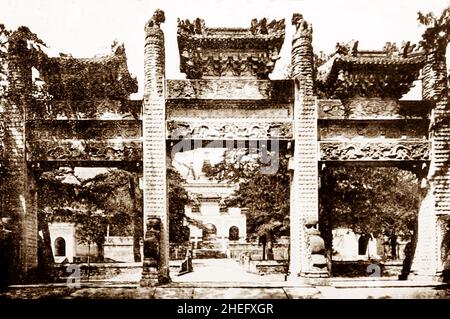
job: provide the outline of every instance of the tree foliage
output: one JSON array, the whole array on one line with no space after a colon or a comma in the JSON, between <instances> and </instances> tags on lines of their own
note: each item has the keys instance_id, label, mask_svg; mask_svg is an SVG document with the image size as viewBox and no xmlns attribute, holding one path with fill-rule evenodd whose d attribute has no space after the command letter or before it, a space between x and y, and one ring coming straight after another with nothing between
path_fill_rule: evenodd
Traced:
<instances>
[{"instance_id":1,"label":"tree foliage","mask_svg":"<svg viewBox=\"0 0 450 319\"><path fill-rule=\"evenodd\" d=\"M190 204L192 200L189 194L183 186L185 181L179 173L174 168L170 167L167 170L168 189L169 209L169 237L171 243L183 243L189 240L189 228L183 224L185 224L185 205Z\"/></svg>"},{"instance_id":2,"label":"tree foliage","mask_svg":"<svg viewBox=\"0 0 450 319\"><path fill-rule=\"evenodd\" d=\"M320 209L320 219L331 219L333 228L341 227L350 228L357 234L371 234L375 236L402 236L409 239L415 229L419 200L419 196L416 176L409 172L395 168L372 168L343 167L339 168L326 168L321 174ZM241 150L241 154L235 151L226 154L224 161L214 166L205 166L204 170L207 176L221 182L238 183L239 187L231 197L226 200L227 206L238 206L247 209L247 221L248 233L257 236L269 233L273 236L288 234L290 179L287 167L288 159L283 156L278 156L279 168L275 174L262 174L260 168L262 164L257 158L252 160L244 157L249 153Z\"/></svg>"},{"instance_id":3,"label":"tree foliage","mask_svg":"<svg viewBox=\"0 0 450 319\"><path fill-rule=\"evenodd\" d=\"M237 207L246 208L247 224L247 232L252 237L262 236L264 235L270 238L275 238L281 235L288 234L289 224L289 190L290 178L287 169L288 159L278 153L267 154L270 157L263 162L260 156L249 154L249 150L239 149L226 152L225 157L223 161L213 166L209 165L205 165L203 170L208 177L219 182L238 184L238 188L225 202L228 207ZM278 160L278 171L266 175L267 171L261 169L273 163Z\"/></svg>"},{"instance_id":4,"label":"tree foliage","mask_svg":"<svg viewBox=\"0 0 450 319\"><path fill-rule=\"evenodd\" d=\"M438 49L438 51L446 50L445 49L450 41L450 7L445 8L439 17L430 12L426 13L418 12L418 21L422 24L427 27L422 36L423 40L420 42L421 46L427 50L431 50Z\"/></svg>"},{"instance_id":5,"label":"tree foliage","mask_svg":"<svg viewBox=\"0 0 450 319\"><path fill-rule=\"evenodd\" d=\"M135 246L143 237L143 195L136 181L136 177L133 173L118 169L111 169L92 178L75 183L68 182L68 177L74 179L73 172L66 169L59 169L42 173L40 180L40 203L41 217L47 222L74 222L77 226L77 238L80 243L89 244L94 243L101 247L105 241L107 225L124 236L134 236ZM184 221L184 206L190 203L191 199L183 186L184 180L174 168L168 168L169 197L169 213L170 227L169 231L170 241L174 243L180 243L189 239L189 229L183 225ZM135 248L135 254L140 250Z\"/></svg>"},{"instance_id":6,"label":"tree foliage","mask_svg":"<svg viewBox=\"0 0 450 319\"><path fill-rule=\"evenodd\" d=\"M419 196L416 176L409 172L395 168L376 168L343 167L325 169L322 173L320 199L322 214L328 214L332 217L333 228L342 227L351 228L355 233L362 234L384 235L388 236L399 235L410 236L414 230L419 202Z\"/></svg>"},{"instance_id":7,"label":"tree foliage","mask_svg":"<svg viewBox=\"0 0 450 319\"><path fill-rule=\"evenodd\" d=\"M107 172L77 183L67 183L67 177L75 178L70 171L62 169L43 173L40 180L40 192L46 196L41 196L40 203L43 216L47 222L55 222L59 221L72 222L77 225L77 238L80 243L89 244L95 243L101 249L105 241L107 226L111 225L125 234L131 235L130 224L135 221L137 211L142 212L139 198L130 198L130 178L134 178L132 173L121 170L111 170ZM137 236L142 237L142 228ZM142 216L137 223L142 224ZM137 194L139 191L134 190Z\"/></svg>"}]
</instances>

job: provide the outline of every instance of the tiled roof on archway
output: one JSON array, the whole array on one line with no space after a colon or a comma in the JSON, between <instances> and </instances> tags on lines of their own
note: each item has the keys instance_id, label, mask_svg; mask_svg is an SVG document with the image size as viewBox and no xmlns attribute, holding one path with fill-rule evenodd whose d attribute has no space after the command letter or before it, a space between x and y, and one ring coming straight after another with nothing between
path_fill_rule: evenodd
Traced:
<instances>
[{"instance_id":1,"label":"tiled roof on archway","mask_svg":"<svg viewBox=\"0 0 450 319\"><path fill-rule=\"evenodd\" d=\"M408 42L403 43L402 47L398 49L395 43L387 42L383 50L378 51L358 50L358 41L353 41L348 44L337 44L335 53L330 59L318 68L316 82L319 94L327 97L344 99L356 96L400 98L410 90L414 81L418 80L420 71L425 62L424 52L420 50L416 50L416 45L412 45Z\"/></svg>"},{"instance_id":2,"label":"tiled roof on archway","mask_svg":"<svg viewBox=\"0 0 450 319\"><path fill-rule=\"evenodd\" d=\"M60 57L51 57L45 60L40 67L40 75L47 85L49 94L56 100L80 100L103 99L123 100L128 98L131 93L138 92L137 79L132 77L128 70L124 44L113 43L111 53L107 55L90 58L75 58L69 55L61 54Z\"/></svg>"}]
</instances>

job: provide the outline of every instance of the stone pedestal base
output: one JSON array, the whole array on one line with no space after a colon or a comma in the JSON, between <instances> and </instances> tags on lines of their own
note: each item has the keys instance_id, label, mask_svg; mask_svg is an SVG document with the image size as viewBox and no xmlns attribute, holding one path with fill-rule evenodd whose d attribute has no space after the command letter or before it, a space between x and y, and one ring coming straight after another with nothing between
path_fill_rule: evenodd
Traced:
<instances>
[{"instance_id":1,"label":"stone pedestal base","mask_svg":"<svg viewBox=\"0 0 450 319\"><path fill-rule=\"evenodd\" d=\"M149 258L144 258L142 276L140 283L141 288L142 287L150 287L160 285L158 264L156 260Z\"/></svg>"},{"instance_id":2,"label":"stone pedestal base","mask_svg":"<svg viewBox=\"0 0 450 319\"><path fill-rule=\"evenodd\" d=\"M302 278L304 278L306 284L309 284L315 286L326 286L330 285L330 280L328 272L326 270L324 271L319 271L303 272L300 274Z\"/></svg>"},{"instance_id":3,"label":"stone pedestal base","mask_svg":"<svg viewBox=\"0 0 450 319\"><path fill-rule=\"evenodd\" d=\"M328 272L326 270L324 271L318 271L302 272L300 275L300 276L308 278L328 278L329 276Z\"/></svg>"},{"instance_id":4,"label":"stone pedestal base","mask_svg":"<svg viewBox=\"0 0 450 319\"><path fill-rule=\"evenodd\" d=\"M434 275L428 274L430 275L418 274L414 272L411 272L408 276L408 281L412 281L418 283L443 283L443 278L442 273L438 273Z\"/></svg>"},{"instance_id":5,"label":"stone pedestal base","mask_svg":"<svg viewBox=\"0 0 450 319\"><path fill-rule=\"evenodd\" d=\"M159 285L159 272L157 268L158 267L148 266L144 265L142 275L142 277L140 281L140 286L143 287L150 287Z\"/></svg>"},{"instance_id":6,"label":"stone pedestal base","mask_svg":"<svg viewBox=\"0 0 450 319\"><path fill-rule=\"evenodd\" d=\"M291 284L293 284L297 286L330 286L331 282L329 277L307 277L305 273L300 276L294 275L287 276L287 282Z\"/></svg>"},{"instance_id":7,"label":"stone pedestal base","mask_svg":"<svg viewBox=\"0 0 450 319\"><path fill-rule=\"evenodd\" d=\"M164 268L159 268L157 262L154 260L146 260L144 259L142 275L140 282L140 287L151 287L166 284L171 282L170 276L169 274L169 270Z\"/></svg>"},{"instance_id":8,"label":"stone pedestal base","mask_svg":"<svg viewBox=\"0 0 450 319\"><path fill-rule=\"evenodd\" d=\"M305 277L305 283L312 286L330 286L331 284L330 278L320 277L313 278L311 277Z\"/></svg>"}]
</instances>

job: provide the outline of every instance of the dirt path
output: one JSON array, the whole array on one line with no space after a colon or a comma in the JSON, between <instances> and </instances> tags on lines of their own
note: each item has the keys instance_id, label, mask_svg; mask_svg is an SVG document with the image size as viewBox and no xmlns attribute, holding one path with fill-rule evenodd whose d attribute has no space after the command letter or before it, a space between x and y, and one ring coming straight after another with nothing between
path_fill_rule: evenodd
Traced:
<instances>
[{"instance_id":1,"label":"dirt path","mask_svg":"<svg viewBox=\"0 0 450 319\"><path fill-rule=\"evenodd\" d=\"M259 275L246 272L240 264L233 259L193 259L193 265L194 271L190 273L181 276L177 276L177 272L172 272L171 277L173 282L186 282L190 283L201 282L245 282L249 283L266 282L277 282L284 281L284 275L282 274L261 276ZM137 268L130 271L124 272L108 280L108 281L119 282L138 282L141 278L141 268Z\"/></svg>"}]
</instances>

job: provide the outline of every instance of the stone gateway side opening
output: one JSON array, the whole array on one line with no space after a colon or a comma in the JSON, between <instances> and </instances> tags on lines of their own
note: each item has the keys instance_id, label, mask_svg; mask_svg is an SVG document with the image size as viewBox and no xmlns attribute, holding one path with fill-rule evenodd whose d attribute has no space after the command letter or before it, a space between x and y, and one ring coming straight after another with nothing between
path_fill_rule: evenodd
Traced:
<instances>
[{"instance_id":1,"label":"stone gateway side opening","mask_svg":"<svg viewBox=\"0 0 450 319\"><path fill-rule=\"evenodd\" d=\"M370 270L374 265L380 268L379 276L397 277L403 273L410 273L412 253L409 248L417 245L417 223L421 191L417 176L412 168L406 169L407 165L402 165L403 169L396 167L373 167L363 163L357 166L355 162L352 166L323 165L321 171L320 189L319 193L320 203L319 225L324 239L332 276L358 276L367 277L371 275Z\"/></svg>"}]
</instances>

